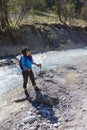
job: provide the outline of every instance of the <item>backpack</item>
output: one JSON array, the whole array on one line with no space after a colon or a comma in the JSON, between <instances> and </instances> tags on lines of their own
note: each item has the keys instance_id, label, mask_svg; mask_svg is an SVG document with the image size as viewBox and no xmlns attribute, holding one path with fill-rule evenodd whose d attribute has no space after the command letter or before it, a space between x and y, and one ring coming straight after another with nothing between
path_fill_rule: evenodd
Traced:
<instances>
[{"instance_id":1,"label":"backpack","mask_svg":"<svg viewBox=\"0 0 87 130\"><path fill-rule=\"evenodd\" d=\"M21 69L22 70L23 70L22 63L21 64L22 55L19 62L19 65ZM25 58L25 63L26 61L26 56Z\"/></svg>"},{"instance_id":2,"label":"backpack","mask_svg":"<svg viewBox=\"0 0 87 130\"><path fill-rule=\"evenodd\" d=\"M26 48L24 48L25 49L22 49L21 53L23 53L21 54L25 56L26 54ZM19 62L19 65L21 69L22 71L23 69L21 61L22 55ZM25 57L25 61L26 63L26 59Z\"/></svg>"}]
</instances>

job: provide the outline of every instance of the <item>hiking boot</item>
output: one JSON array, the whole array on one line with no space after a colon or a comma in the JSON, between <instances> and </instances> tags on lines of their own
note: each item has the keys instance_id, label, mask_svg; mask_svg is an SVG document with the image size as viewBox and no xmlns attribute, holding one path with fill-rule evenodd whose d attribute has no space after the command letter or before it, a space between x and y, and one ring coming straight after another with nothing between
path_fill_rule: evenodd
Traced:
<instances>
[{"instance_id":1,"label":"hiking boot","mask_svg":"<svg viewBox=\"0 0 87 130\"><path fill-rule=\"evenodd\" d=\"M40 91L41 89L36 86L35 87L35 91Z\"/></svg>"},{"instance_id":2,"label":"hiking boot","mask_svg":"<svg viewBox=\"0 0 87 130\"><path fill-rule=\"evenodd\" d=\"M27 90L24 91L24 92L28 101L31 101L32 99L29 94Z\"/></svg>"}]
</instances>

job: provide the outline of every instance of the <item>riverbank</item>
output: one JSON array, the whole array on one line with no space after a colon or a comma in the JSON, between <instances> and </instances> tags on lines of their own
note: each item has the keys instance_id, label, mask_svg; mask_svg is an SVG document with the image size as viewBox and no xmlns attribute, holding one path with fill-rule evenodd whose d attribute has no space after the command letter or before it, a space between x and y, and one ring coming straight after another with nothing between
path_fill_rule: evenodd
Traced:
<instances>
[{"instance_id":1,"label":"riverbank","mask_svg":"<svg viewBox=\"0 0 87 130\"><path fill-rule=\"evenodd\" d=\"M21 49L25 47L30 47L30 48L33 54L34 53L44 52L51 51L55 51L71 49L83 48L86 47L87 43L87 27L80 27L70 26L59 24L43 24L37 23L34 25L23 25L18 28L18 29L13 31L13 32L15 39L15 44L6 37L5 38L5 34L0 34L0 57L15 56L19 54L20 54Z\"/></svg>"},{"instance_id":2,"label":"riverbank","mask_svg":"<svg viewBox=\"0 0 87 130\"><path fill-rule=\"evenodd\" d=\"M48 106L39 102L40 103L34 102L29 102L29 99L27 100L22 88L18 88L15 90L11 91L9 95L7 96L7 100L8 102L3 105L5 106L0 108L0 114L1 118L0 123L0 129L3 130L8 130L6 129L13 130L26 130L41 130L45 129L50 130L77 130L86 130L87 128L86 120L87 116L87 109L86 111L87 105L87 91L87 59L85 56L84 58L80 58L78 62L72 65L67 65L64 67L57 68L49 70L50 71L45 71L39 74L36 80L40 88L42 88L42 93L49 94L53 93L52 94L59 98L59 104L54 105L52 106ZM31 85L28 89L28 91L31 98L35 93Z\"/></svg>"}]
</instances>

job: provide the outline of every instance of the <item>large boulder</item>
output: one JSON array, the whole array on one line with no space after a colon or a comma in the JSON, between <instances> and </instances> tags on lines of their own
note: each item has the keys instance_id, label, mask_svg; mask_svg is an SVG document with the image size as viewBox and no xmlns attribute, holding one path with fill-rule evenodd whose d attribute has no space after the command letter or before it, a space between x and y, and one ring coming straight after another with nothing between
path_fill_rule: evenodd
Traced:
<instances>
[{"instance_id":1,"label":"large boulder","mask_svg":"<svg viewBox=\"0 0 87 130\"><path fill-rule=\"evenodd\" d=\"M52 95L52 96L48 94L43 92L41 93L42 92L38 92L37 91L36 96L35 102L40 103L42 103L46 105L51 106L55 105L59 103L59 99L56 95Z\"/></svg>"},{"instance_id":2,"label":"large boulder","mask_svg":"<svg viewBox=\"0 0 87 130\"><path fill-rule=\"evenodd\" d=\"M59 99L58 96L59 98L58 92L59 91L57 91L59 86L58 85L58 84L51 79L49 78L43 79L42 77L40 80L40 77L38 83L39 81L39 85L38 86L40 87L41 91L39 91L35 92L33 88L33 86L30 86L28 90L28 93L26 93L27 98L29 93L29 97L32 98L29 100L31 100L38 103L43 104L50 106L53 106L59 103Z\"/></svg>"}]
</instances>

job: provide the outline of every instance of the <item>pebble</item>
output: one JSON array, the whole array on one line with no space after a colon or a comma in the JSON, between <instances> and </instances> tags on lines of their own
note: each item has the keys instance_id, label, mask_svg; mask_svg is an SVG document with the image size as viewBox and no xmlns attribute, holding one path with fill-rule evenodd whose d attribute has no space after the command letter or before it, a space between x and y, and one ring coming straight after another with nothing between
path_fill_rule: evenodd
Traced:
<instances>
[{"instance_id":1,"label":"pebble","mask_svg":"<svg viewBox=\"0 0 87 130\"><path fill-rule=\"evenodd\" d=\"M30 127L29 130L36 130L38 128L34 127Z\"/></svg>"},{"instance_id":2,"label":"pebble","mask_svg":"<svg viewBox=\"0 0 87 130\"><path fill-rule=\"evenodd\" d=\"M33 114L32 113L31 111L27 111L27 113L29 116Z\"/></svg>"},{"instance_id":3,"label":"pebble","mask_svg":"<svg viewBox=\"0 0 87 130\"><path fill-rule=\"evenodd\" d=\"M36 120L36 116L29 116L25 118L24 117L23 121L25 124L30 123L30 124L34 123L37 119Z\"/></svg>"},{"instance_id":4,"label":"pebble","mask_svg":"<svg viewBox=\"0 0 87 130\"><path fill-rule=\"evenodd\" d=\"M58 126L58 124L56 122L53 126L57 128Z\"/></svg>"},{"instance_id":5,"label":"pebble","mask_svg":"<svg viewBox=\"0 0 87 130\"><path fill-rule=\"evenodd\" d=\"M50 116L50 111L45 109L42 109L41 112L42 115L47 117Z\"/></svg>"},{"instance_id":6,"label":"pebble","mask_svg":"<svg viewBox=\"0 0 87 130\"><path fill-rule=\"evenodd\" d=\"M20 123L22 124L17 124L17 127L23 127L24 125L24 123Z\"/></svg>"}]
</instances>

